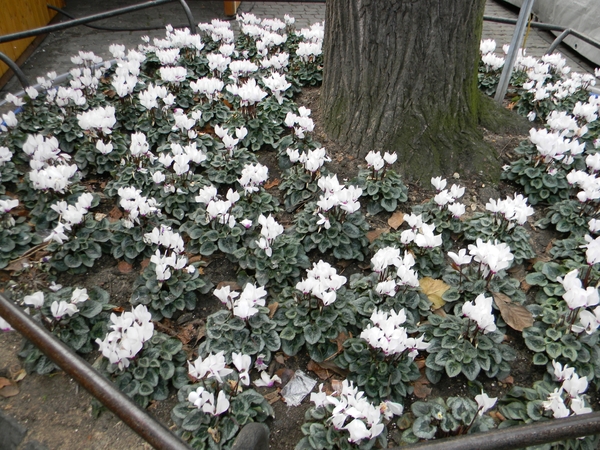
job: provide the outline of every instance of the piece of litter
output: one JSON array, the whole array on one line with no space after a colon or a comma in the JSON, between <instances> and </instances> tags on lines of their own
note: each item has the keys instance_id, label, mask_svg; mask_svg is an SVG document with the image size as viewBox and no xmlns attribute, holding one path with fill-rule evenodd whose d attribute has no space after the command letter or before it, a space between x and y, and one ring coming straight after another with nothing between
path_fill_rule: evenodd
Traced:
<instances>
[{"instance_id":1,"label":"piece of litter","mask_svg":"<svg viewBox=\"0 0 600 450\"><path fill-rule=\"evenodd\" d=\"M297 370L294 375L281 391L281 395L285 402L289 406L298 406L302 401L313 389L316 385L317 381L305 375L301 370Z\"/></svg>"}]
</instances>

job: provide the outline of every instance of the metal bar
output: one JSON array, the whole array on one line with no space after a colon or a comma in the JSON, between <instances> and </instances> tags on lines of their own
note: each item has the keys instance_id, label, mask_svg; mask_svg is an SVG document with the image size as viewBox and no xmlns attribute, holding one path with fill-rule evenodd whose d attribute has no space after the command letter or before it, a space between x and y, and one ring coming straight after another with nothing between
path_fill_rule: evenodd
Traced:
<instances>
[{"instance_id":1,"label":"metal bar","mask_svg":"<svg viewBox=\"0 0 600 450\"><path fill-rule=\"evenodd\" d=\"M477 450L481 449L490 450L509 450L581 437L594 434L600 434L600 412L578 415L562 419L554 419L527 425L517 426L443 439L436 442L428 442L406 447L398 447L388 450Z\"/></svg>"},{"instance_id":2,"label":"metal bar","mask_svg":"<svg viewBox=\"0 0 600 450\"><path fill-rule=\"evenodd\" d=\"M19 80L20 83L23 88L26 88L31 85L23 72L17 64L10 58L6 55L0 51L0 60L6 64L15 74Z\"/></svg>"},{"instance_id":3,"label":"metal bar","mask_svg":"<svg viewBox=\"0 0 600 450\"><path fill-rule=\"evenodd\" d=\"M196 24L192 13L190 9L185 0L179 0L180 3L184 10L189 22L190 28L191 33L194 34L196 33Z\"/></svg>"},{"instance_id":4,"label":"metal bar","mask_svg":"<svg viewBox=\"0 0 600 450\"><path fill-rule=\"evenodd\" d=\"M495 101L501 104L505 97L512 72L524 34L527 23L529 17L533 6L534 0L525 0L518 17L516 27L513 35L508 54L506 58L495 96Z\"/></svg>"},{"instance_id":5,"label":"metal bar","mask_svg":"<svg viewBox=\"0 0 600 450\"><path fill-rule=\"evenodd\" d=\"M546 52L546 54L552 54L556 49L562 42L571 32L573 30L569 29L566 29L557 37L556 38Z\"/></svg>"},{"instance_id":6,"label":"metal bar","mask_svg":"<svg viewBox=\"0 0 600 450\"><path fill-rule=\"evenodd\" d=\"M125 32L148 31L165 29L166 24L159 26L153 26L132 28L120 27L107 27L95 25L88 24L82 24L89 28L103 31L120 32ZM58 12L63 15L69 19L76 19L76 17L57 7L49 4L46 4L47 8ZM184 28L188 25L173 25L174 28Z\"/></svg>"},{"instance_id":7,"label":"metal bar","mask_svg":"<svg viewBox=\"0 0 600 450\"><path fill-rule=\"evenodd\" d=\"M141 409L128 397L121 392L106 378L101 375L89 364L78 356L68 347L61 342L44 328L35 322L18 307L0 294L0 315L14 328L43 352L55 363L69 375L73 378L138 434L156 449L173 450L189 450L189 447L169 431L165 426L148 415Z\"/></svg>"},{"instance_id":8,"label":"metal bar","mask_svg":"<svg viewBox=\"0 0 600 450\"><path fill-rule=\"evenodd\" d=\"M539 22L531 22L529 25L533 28L539 29L547 31L553 31L562 32L568 29L565 27L551 24L547 24ZM581 33L575 30L571 30L570 34L575 37L597 48L600 48L600 42L597 41L584 34ZM509 24L516 24L517 20L513 19L496 17L494 16L484 16L484 20L493 22Z\"/></svg>"},{"instance_id":9,"label":"metal bar","mask_svg":"<svg viewBox=\"0 0 600 450\"><path fill-rule=\"evenodd\" d=\"M83 24L108 18L153 7L172 2L173 0L152 0L147 2L112 10L97 14L92 15L69 21L61 22L56 24L1 36L0 37L0 43L2 43L25 38L60 30Z\"/></svg>"}]
</instances>

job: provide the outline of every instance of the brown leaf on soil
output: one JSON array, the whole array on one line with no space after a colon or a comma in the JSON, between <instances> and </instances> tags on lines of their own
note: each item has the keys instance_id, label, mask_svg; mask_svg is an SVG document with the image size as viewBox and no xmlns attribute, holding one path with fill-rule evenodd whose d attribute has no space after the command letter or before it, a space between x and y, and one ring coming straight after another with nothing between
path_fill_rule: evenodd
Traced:
<instances>
[{"instance_id":1,"label":"brown leaf on soil","mask_svg":"<svg viewBox=\"0 0 600 450\"><path fill-rule=\"evenodd\" d=\"M318 364L323 368L333 372L345 378L347 377L348 373L348 371L341 368L331 361L326 360Z\"/></svg>"},{"instance_id":2,"label":"brown leaf on soil","mask_svg":"<svg viewBox=\"0 0 600 450\"><path fill-rule=\"evenodd\" d=\"M338 334L338 336L333 340L337 345L337 353L341 353L343 350L343 345L346 340L349 339L350 336L344 332L342 332Z\"/></svg>"},{"instance_id":3,"label":"brown leaf on soil","mask_svg":"<svg viewBox=\"0 0 600 450\"><path fill-rule=\"evenodd\" d=\"M29 258L24 256L12 262L7 266L3 269L11 272L17 272L22 270L26 267L29 266L30 262Z\"/></svg>"},{"instance_id":4,"label":"brown leaf on soil","mask_svg":"<svg viewBox=\"0 0 600 450\"><path fill-rule=\"evenodd\" d=\"M376 239L382 234L389 232L390 228L377 228L377 229L370 231L366 233L366 236L370 243L371 243Z\"/></svg>"},{"instance_id":5,"label":"brown leaf on soil","mask_svg":"<svg viewBox=\"0 0 600 450\"><path fill-rule=\"evenodd\" d=\"M404 223L404 215L401 211L397 211L392 214L392 215L388 220L388 225L394 229L395 230Z\"/></svg>"},{"instance_id":6,"label":"brown leaf on soil","mask_svg":"<svg viewBox=\"0 0 600 450\"><path fill-rule=\"evenodd\" d=\"M286 361L287 358L285 357L283 353L277 353L275 356L275 361L282 365L285 365Z\"/></svg>"},{"instance_id":7,"label":"brown leaf on soil","mask_svg":"<svg viewBox=\"0 0 600 450\"><path fill-rule=\"evenodd\" d=\"M423 358L419 358L414 361L418 369L421 370L426 368L426 360Z\"/></svg>"},{"instance_id":8,"label":"brown leaf on soil","mask_svg":"<svg viewBox=\"0 0 600 450\"><path fill-rule=\"evenodd\" d=\"M269 310L269 317L271 320L275 313L278 308L279 303L278 302L274 302L267 305L267 307Z\"/></svg>"},{"instance_id":9,"label":"brown leaf on soil","mask_svg":"<svg viewBox=\"0 0 600 450\"><path fill-rule=\"evenodd\" d=\"M208 428L207 432L212 438L214 442L219 443L221 438L218 428Z\"/></svg>"},{"instance_id":10,"label":"brown leaf on soil","mask_svg":"<svg viewBox=\"0 0 600 450\"><path fill-rule=\"evenodd\" d=\"M280 397L280 395L279 390L275 390L272 392L268 393L264 395L264 397L267 401L271 405L276 402L279 401Z\"/></svg>"},{"instance_id":11,"label":"brown leaf on soil","mask_svg":"<svg viewBox=\"0 0 600 450\"><path fill-rule=\"evenodd\" d=\"M264 188L266 190L268 190L279 185L280 183L280 179L276 178L277 179L274 179L265 183Z\"/></svg>"},{"instance_id":12,"label":"brown leaf on soil","mask_svg":"<svg viewBox=\"0 0 600 450\"><path fill-rule=\"evenodd\" d=\"M432 309L436 310L444 306L445 302L442 298L442 295L451 287L445 283L441 280L437 280L430 277L423 277L419 282L421 288L423 292L429 299L432 303Z\"/></svg>"},{"instance_id":13,"label":"brown leaf on soil","mask_svg":"<svg viewBox=\"0 0 600 450\"><path fill-rule=\"evenodd\" d=\"M307 364L307 370L308 370L315 373L321 380L326 380L331 377L331 375L328 370L323 368L317 363L312 360Z\"/></svg>"},{"instance_id":14,"label":"brown leaf on soil","mask_svg":"<svg viewBox=\"0 0 600 450\"><path fill-rule=\"evenodd\" d=\"M0 377L0 389L5 388L3 387L8 386L12 384L11 380L8 379L4 377Z\"/></svg>"},{"instance_id":15,"label":"brown leaf on soil","mask_svg":"<svg viewBox=\"0 0 600 450\"><path fill-rule=\"evenodd\" d=\"M432 390L429 386L429 381L425 375L421 375L421 377L413 382L413 386L414 390L413 394L420 399L425 399L431 394Z\"/></svg>"},{"instance_id":16,"label":"brown leaf on soil","mask_svg":"<svg viewBox=\"0 0 600 450\"><path fill-rule=\"evenodd\" d=\"M150 259L148 258L146 258L142 260L140 264L140 273L142 273L149 264L150 263Z\"/></svg>"},{"instance_id":17,"label":"brown leaf on soil","mask_svg":"<svg viewBox=\"0 0 600 450\"><path fill-rule=\"evenodd\" d=\"M133 268L131 264L130 264L125 261L119 261L117 268L121 274L128 274L132 272L133 270Z\"/></svg>"},{"instance_id":18,"label":"brown leaf on soil","mask_svg":"<svg viewBox=\"0 0 600 450\"><path fill-rule=\"evenodd\" d=\"M3 379L8 381L8 384L4 384L0 389L0 396L6 398L16 396L20 391L18 387L12 382L10 381L5 378Z\"/></svg>"},{"instance_id":19,"label":"brown leaf on soil","mask_svg":"<svg viewBox=\"0 0 600 450\"><path fill-rule=\"evenodd\" d=\"M11 374L11 377L14 382L18 382L24 379L27 374L26 370L25 369L21 369L16 372L17 373Z\"/></svg>"},{"instance_id":20,"label":"brown leaf on soil","mask_svg":"<svg viewBox=\"0 0 600 450\"><path fill-rule=\"evenodd\" d=\"M512 328L518 331L523 331L524 329L533 325L533 317L531 312L521 305L513 303L509 297L501 293L493 292L493 297L497 307L500 311L502 317L507 324Z\"/></svg>"},{"instance_id":21,"label":"brown leaf on soil","mask_svg":"<svg viewBox=\"0 0 600 450\"><path fill-rule=\"evenodd\" d=\"M123 212L116 206L110 210L108 214L109 220L111 222L115 222L123 217Z\"/></svg>"},{"instance_id":22,"label":"brown leaf on soil","mask_svg":"<svg viewBox=\"0 0 600 450\"><path fill-rule=\"evenodd\" d=\"M283 368L276 371L276 375L281 379L281 385L282 387L286 385L294 376L295 375L295 371L291 369L285 368Z\"/></svg>"},{"instance_id":23,"label":"brown leaf on soil","mask_svg":"<svg viewBox=\"0 0 600 450\"><path fill-rule=\"evenodd\" d=\"M0 282L3 283L9 281L11 277L11 275L8 271L4 270L0 270ZM1 289L0 292L4 292L4 289Z\"/></svg>"},{"instance_id":24,"label":"brown leaf on soil","mask_svg":"<svg viewBox=\"0 0 600 450\"><path fill-rule=\"evenodd\" d=\"M501 422L506 421L506 419L500 412L496 411L490 411L489 414L491 417Z\"/></svg>"},{"instance_id":25,"label":"brown leaf on soil","mask_svg":"<svg viewBox=\"0 0 600 450\"><path fill-rule=\"evenodd\" d=\"M220 289L226 286L229 286L231 291L241 290L241 287L237 282L233 281L223 281L219 283L218 284L216 288L216 289Z\"/></svg>"},{"instance_id":26,"label":"brown leaf on soil","mask_svg":"<svg viewBox=\"0 0 600 450\"><path fill-rule=\"evenodd\" d=\"M342 392L343 388L343 386L342 381L338 380L332 380L331 382L331 386L334 391L340 393Z\"/></svg>"},{"instance_id":27,"label":"brown leaf on soil","mask_svg":"<svg viewBox=\"0 0 600 450\"><path fill-rule=\"evenodd\" d=\"M510 375L505 378L499 381L505 384L514 384L514 378Z\"/></svg>"},{"instance_id":28,"label":"brown leaf on soil","mask_svg":"<svg viewBox=\"0 0 600 450\"><path fill-rule=\"evenodd\" d=\"M195 255L188 258L188 263L192 263L202 261L203 258L202 255Z\"/></svg>"}]
</instances>

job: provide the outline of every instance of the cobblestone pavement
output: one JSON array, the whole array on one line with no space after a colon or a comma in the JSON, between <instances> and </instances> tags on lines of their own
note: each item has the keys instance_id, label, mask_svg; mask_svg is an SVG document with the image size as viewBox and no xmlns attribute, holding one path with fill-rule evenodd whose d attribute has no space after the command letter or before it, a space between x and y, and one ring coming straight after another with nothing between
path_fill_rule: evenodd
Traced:
<instances>
[{"instance_id":1,"label":"cobblestone pavement","mask_svg":"<svg viewBox=\"0 0 600 450\"><path fill-rule=\"evenodd\" d=\"M67 71L73 66L69 58L80 50L91 51L105 58L111 58L108 48L109 44L116 42L125 44L128 48L139 45L141 36L159 37L165 35L163 30L133 32L113 32L96 30L80 26L50 34L21 67L25 74L31 81L51 70L61 73ZM250 12L260 17L282 17L286 14L296 17L296 28L307 27L311 24L325 19L325 2L280 2L242 1L239 12ZM180 5L176 2L94 23L101 26L124 27L161 26L165 24L186 25L187 19ZM65 11L76 17L80 17L129 5L133 0L104 0L100 2L88 0L68 1ZM187 0L196 22L208 22L214 18L225 19L223 1ZM527 33L526 46L528 54L539 57L543 55L554 39L551 33L532 29ZM500 52L502 45L510 43L514 29L513 25L495 23L485 21L483 29L483 39L492 38L496 40ZM487 0L485 14L491 16L510 18L518 18L515 9L498 0ZM593 71L593 67L565 45L558 48L565 55L572 69L580 72ZM15 76L0 92L0 99L8 92L18 92L21 88ZM234 20L232 26L237 28Z\"/></svg>"}]
</instances>

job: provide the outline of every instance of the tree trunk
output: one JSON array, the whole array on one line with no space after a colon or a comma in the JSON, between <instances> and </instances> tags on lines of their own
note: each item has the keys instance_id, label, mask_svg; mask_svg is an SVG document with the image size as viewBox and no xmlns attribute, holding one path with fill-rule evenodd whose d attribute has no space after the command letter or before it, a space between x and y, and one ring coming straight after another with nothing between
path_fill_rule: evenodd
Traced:
<instances>
[{"instance_id":1,"label":"tree trunk","mask_svg":"<svg viewBox=\"0 0 600 450\"><path fill-rule=\"evenodd\" d=\"M410 179L427 179L432 176L467 172L481 174L486 178L497 177L499 163L491 147L484 143L478 125L479 93L477 87L477 66L485 0L327 0L324 51L324 76L321 99L325 130L331 138L363 156L370 150L397 151L402 173Z\"/></svg>"}]
</instances>

